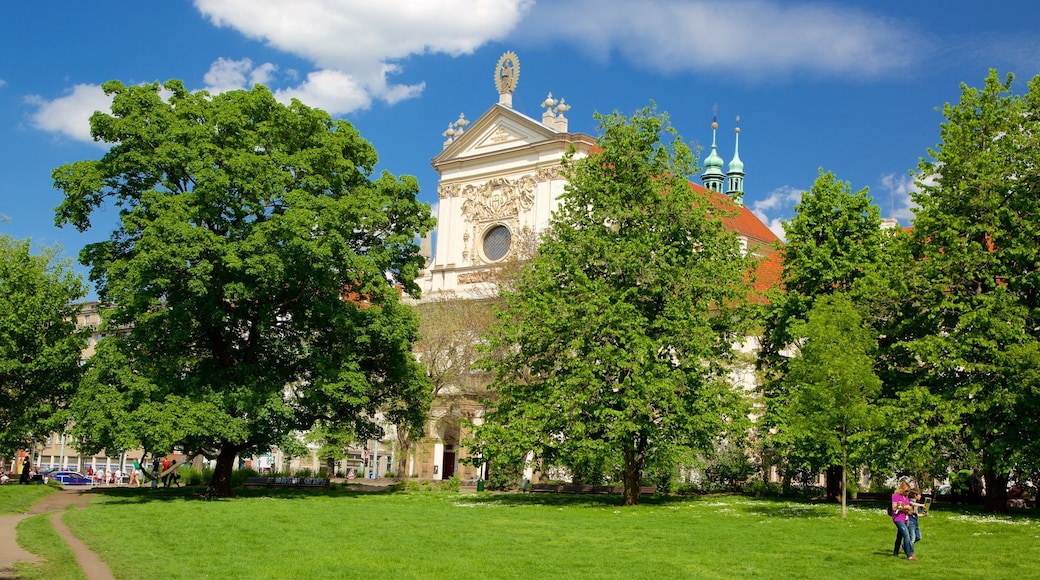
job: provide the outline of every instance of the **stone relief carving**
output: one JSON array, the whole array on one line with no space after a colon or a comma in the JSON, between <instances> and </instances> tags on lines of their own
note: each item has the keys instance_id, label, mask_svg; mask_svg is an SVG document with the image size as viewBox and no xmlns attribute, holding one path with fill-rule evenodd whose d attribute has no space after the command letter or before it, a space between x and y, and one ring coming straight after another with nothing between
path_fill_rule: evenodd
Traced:
<instances>
[{"instance_id":1,"label":"stone relief carving","mask_svg":"<svg viewBox=\"0 0 1040 580\"><path fill-rule=\"evenodd\" d=\"M544 182L559 179L562 173L562 167L557 165L539 168L537 171L536 178L538 182Z\"/></svg>"},{"instance_id":2,"label":"stone relief carving","mask_svg":"<svg viewBox=\"0 0 1040 580\"><path fill-rule=\"evenodd\" d=\"M530 209L534 200L537 183L534 177L527 175L517 179L493 178L480 185L468 185L462 188L461 194L465 199L462 205L462 211L469 221L477 222L518 216L523 211Z\"/></svg>"},{"instance_id":3,"label":"stone relief carving","mask_svg":"<svg viewBox=\"0 0 1040 580\"><path fill-rule=\"evenodd\" d=\"M438 194L439 198L457 197L460 193L461 189L460 185L456 183L450 183L446 184L440 184L438 187Z\"/></svg>"},{"instance_id":4,"label":"stone relief carving","mask_svg":"<svg viewBox=\"0 0 1040 580\"><path fill-rule=\"evenodd\" d=\"M481 271L465 274L460 274L458 277L458 282L460 285L494 281L495 272L491 270L483 270Z\"/></svg>"}]
</instances>

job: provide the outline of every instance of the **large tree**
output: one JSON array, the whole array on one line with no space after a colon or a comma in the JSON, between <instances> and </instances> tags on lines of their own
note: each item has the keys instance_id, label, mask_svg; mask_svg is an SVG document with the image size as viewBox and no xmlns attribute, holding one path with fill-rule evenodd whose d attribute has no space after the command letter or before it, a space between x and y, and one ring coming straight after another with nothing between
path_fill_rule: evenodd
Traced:
<instances>
[{"instance_id":1,"label":"large tree","mask_svg":"<svg viewBox=\"0 0 1040 580\"><path fill-rule=\"evenodd\" d=\"M349 123L295 101L280 105L265 87L213 95L188 92L179 80L164 83L130 87L111 81L103 87L113 97L112 114L97 112L90 119L93 137L112 146L101 159L80 161L57 168L52 176L64 196L55 221L87 230L93 210L109 205L118 209L120 222L109 240L88 245L81 254L102 301L112 306L106 317L106 333L77 399L77 432L86 447L124 448L139 444L156 453L177 448L217 459L210 494L230 495L230 475L236 455L265 450L320 422L349 424L355 434L370 432L377 417L418 422L428 402L428 383L410 352L418 324L413 311L399 303L399 289L417 293L414 279L423 261L415 241L433 225L428 206L416 201L417 183L413 177L371 176L377 158L375 150Z\"/></svg>"},{"instance_id":2,"label":"large tree","mask_svg":"<svg viewBox=\"0 0 1040 580\"><path fill-rule=\"evenodd\" d=\"M18 241L0 234L0 376L0 454L6 455L30 446L30 441L43 437L52 430L64 430L66 417L63 411L78 381L81 352L86 345L84 333L76 330L77 301L85 295L85 287L79 276L73 273L68 262L59 259L57 249L47 248L33 255L30 240Z\"/></svg>"},{"instance_id":3,"label":"large tree","mask_svg":"<svg viewBox=\"0 0 1040 580\"><path fill-rule=\"evenodd\" d=\"M1036 370L1040 360L1040 204L1040 76L1030 81L1026 95L1012 94L1012 74L1002 81L992 70L981 89L962 86L961 102L944 106L940 143L920 163L920 190L912 198L919 205L912 234L913 260L907 264L913 299L906 312L913 317L913 333L908 331L904 343L917 359L922 384L942 401L959 431L955 441L965 446L968 461L980 463L985 476L988 510L1005 510L1009 474L1032 464L1040 435L1040 384Z\"/></svg>"},{"instance_id":4,"label":"large tree","mask_svg":"<svg viewBox=\"0 0 1040 580\"><path fill-rule=\"evenodd\" d=\"M782 291L770 296L759 363L764 372L763 394L767 405L763 426L781 437L767 437L767 444L777 451L784 463L785 481L789 481L790 466L815 462L820 454L810 448L796 448L786 439L784 427L790 416L788 406L791 400L784 377L787 370L788 351L798 337L792 330L805 320L817 300L841 291L858 298L857 283L872 277L884 262L884 246L888 238L881 229L879 211L865 188L854 192L848 182L839 181L833 173L821 170L812 187L803 194L792 220L784 224L786 243L783 249ZM840 467L835 464L828 471L828 493L836 499L841 488Z\"/></svg>"},{"instance_id":5,"label":"large tree","mask_svg":"<svg viewBox=\"0 0 1040 580\"><path fill-rule=\"evenodd\" d=\"M565 158L569 184L536 256L505 296L506 305L490 338L489 366L495 373L496 406L477 435L483 457L490 458L534 451L543 465L621 464L625 504L637 504L643 469L654 458L710 449L726 437L737 437L746 425L747 409L741 393L728 381L734 342L743 337L745 319L737 312L748 296L749 263L735 235L719 221L730 202L692 188L687 178L692 172L692 153L666 121L650 107L628 118L617 113L597 116L601 130L597 149L584 159Z\"/></svg>"},{"instance_id":6,"label":"large tree","mask_svg":"<svg viewBox=\"0 0 1040 580\"><path fill-rule=\"evenodd\" d=\"M790 398L788 420L783 434L796 442L803 441L820 452L823 465L841 465L840 490L843 519L846 515L846 488L850 459L854 460L873 424L874 412L872 405L880 391L881 382L873 371L875 343L872 333L852 304L843 294L822 297L816 301L805 322L795 325L793 329L797 351L784 378Z\"/></svg>"}]
</instances>

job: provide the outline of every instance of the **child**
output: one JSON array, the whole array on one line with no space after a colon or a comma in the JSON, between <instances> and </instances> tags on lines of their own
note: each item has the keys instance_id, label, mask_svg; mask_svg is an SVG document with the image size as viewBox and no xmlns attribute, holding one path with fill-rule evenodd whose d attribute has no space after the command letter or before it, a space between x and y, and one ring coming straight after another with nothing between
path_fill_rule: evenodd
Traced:
<instances>
[{"instance_id":1,"label":"child","mask_svg":"<svg viewBox=\"0 0 1040 580\"><path fill-rule=\"evenodd\" d=\"M914 489L909 492L908 497L910 501L910 506L912 511L908 514L908 521L907 525L913 542L916 543L922 539L921 531L919 526L918 517L927 515L924 504L919 502L923 493L918 489Z\"/></svg>"}]
</instances>

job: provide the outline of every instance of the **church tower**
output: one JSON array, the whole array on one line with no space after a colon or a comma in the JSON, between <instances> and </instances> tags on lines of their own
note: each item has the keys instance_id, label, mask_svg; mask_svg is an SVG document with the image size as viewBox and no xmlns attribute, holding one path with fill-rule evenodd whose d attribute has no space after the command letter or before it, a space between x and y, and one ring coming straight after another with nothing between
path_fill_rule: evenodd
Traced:
<instances>
[{"instance_id":1,"label":"church tower","mask_svg":"<svg viewBox=\"0 0 1040 580\"><path fill-rule=\"evenodd\" d=\"M712 143L710 153L704 162L704 171L700 177L705 188L718 193L722 193L725 176L722 170L724 162L722 158L717 154L716 143L716 132L718 125L717 120L713 118L712 127Z\"/></svg>"},{"instance_id":2,"label":"church tower","mask_svg":"<svg viewBox=\"0 0 1040 580\"><path fill-rule=\"evenodd\" d=\"M740 129L738 125L735 129L735 144L734 155L728 166L727 177L727 185L726 194L738 205L742 205L744 171L743 164L739 157L739 137ZM739 124L739 115L736 120Z\"/></svg>"}]
</instances>

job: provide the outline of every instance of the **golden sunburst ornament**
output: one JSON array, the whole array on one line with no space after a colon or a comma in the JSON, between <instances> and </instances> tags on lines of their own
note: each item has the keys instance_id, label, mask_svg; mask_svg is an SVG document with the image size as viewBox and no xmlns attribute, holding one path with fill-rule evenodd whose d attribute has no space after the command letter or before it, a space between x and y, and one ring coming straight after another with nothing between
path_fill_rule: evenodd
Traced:
<instances>
[{"instance_id":1,"label":"golden sunburst ornament","mask_svg":"<svg viewBox=\"0 0 1040 580\"><path fill-rule=\"evenodd\" d=\"M502 55L497 64L495 74L495 84L499 94L511 94L515 89L518 79L520 70L517 56L514 52L510 51Z\"/></svg>"}]
</instances>

